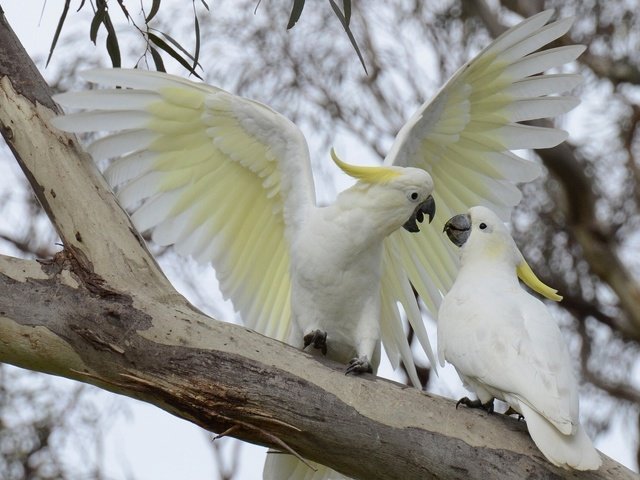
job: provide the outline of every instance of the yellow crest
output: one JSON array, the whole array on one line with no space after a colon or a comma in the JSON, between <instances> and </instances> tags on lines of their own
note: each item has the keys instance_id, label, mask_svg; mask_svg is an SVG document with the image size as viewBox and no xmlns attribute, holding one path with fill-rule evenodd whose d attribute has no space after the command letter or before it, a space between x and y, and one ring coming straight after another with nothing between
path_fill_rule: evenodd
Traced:
<instances>
[{"instance_id":1,"label":"yellow crest","mask_svg":"<svg viewBox=\"0 0 640 480\"><path fill-rule=\"evenodd\" d=\"M357 166L348 164L339 159L333 148L331 150L331 156L336 165L345 173L350 176L364 182L373 184L378 183L386 183L390 181L394 178L400 176L400 172L389 167Z\"/></svg>"},{"instance_id":2,"label":"yellow crest","mask_svg":"<svg viewBox=\"0 0 640 480\"><path fill-rule=\"evenodd\" d=\"M561 301L563 297L557 294L558 291L548 286L539 280L526 261L523 259L517 268L517 275L525 284L535 291L547 298L554 301Z\"/></svg>"}]
</instances>

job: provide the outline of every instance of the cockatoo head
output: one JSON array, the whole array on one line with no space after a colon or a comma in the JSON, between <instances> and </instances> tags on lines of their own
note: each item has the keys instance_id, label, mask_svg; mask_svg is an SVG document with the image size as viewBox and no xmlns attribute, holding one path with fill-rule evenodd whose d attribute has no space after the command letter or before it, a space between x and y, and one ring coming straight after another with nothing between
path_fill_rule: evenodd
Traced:
<instances>
[{"instance_id":1,"label":"cockatoo head","mask_svg":"<svg viewBox=\"0 0 640 480\"><path fill-rule=\"evenodd\" d=\"M512 250L517 249L505 225L495 213L486 207L479 206L471 208L466 214L456 215L446 222L444 229L452 243L459 247L463 247L465 252L472 252L475 256L480 254L495 257L499 255L508 260L516 258Z\"/></svg>"},{"instance_id":2,"label":"cockatoo head","mask_svg":"<svg viewBox=\"0 0 640 480\"><path fill-rule=\"evenodd\" d=\"M484 206L478 206L470 208L468 213L454 216L446 222L444 229L452 243L463 249L463 263L466 258L479 258L490 261L503 262L512 265L519 278L533 290L554 301L559 301L563 298L557 294L557 290L546 285L537 278L516 245L506 226L494 212Z\"/></svg>"},{"instance_id":3,"label":"cockatoo head","mask_svg":"<svg viewBox=\"0 0 640 480\"><path fill-rule=\"evenodd\" d=\"M422 222L427 214L430 224L435 214L435 202L431 194L433 190L433 182L431 176L425 171L419 168L391 166L377 167L367 167L350 165L340 160L332 149L331 154L334 161L340 169L360 181L351 189L354 194L366 192L361 198L363 205L366 209L375 210L376 215L390 232L402 227L411 232L419 232L418 223Z\"/></svg>"}]
</instances>

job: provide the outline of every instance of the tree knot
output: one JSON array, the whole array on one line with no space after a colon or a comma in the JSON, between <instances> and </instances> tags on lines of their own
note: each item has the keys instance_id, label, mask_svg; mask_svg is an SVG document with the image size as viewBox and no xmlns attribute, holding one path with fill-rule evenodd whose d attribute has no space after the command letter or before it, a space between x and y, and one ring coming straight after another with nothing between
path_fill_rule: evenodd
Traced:
<instances>
[{"instance_id":1,"label":"tree knot","mask_svg":"<svg viewBox=\"0 0 640 480\"><path fill-rule=\"evenodd\" d=\"M82 250L70 244L65 244L63 250L55 253L52 259L44 260L38 260L44 270L48 275L52 276L60 274L64 270L69 270L84 287L90 292L101 297L120 297L122 294L108 287L104 279L94 271L93 264Z\"/></svg>"}]
</instances>

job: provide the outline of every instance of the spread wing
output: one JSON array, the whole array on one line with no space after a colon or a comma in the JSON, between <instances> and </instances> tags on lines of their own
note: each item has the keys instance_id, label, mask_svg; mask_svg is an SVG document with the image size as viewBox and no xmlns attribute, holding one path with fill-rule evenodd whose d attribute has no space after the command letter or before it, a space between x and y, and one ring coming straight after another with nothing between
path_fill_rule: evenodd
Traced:
<instances>
[{"instance_id":1,"label":"spread wing","mask_svg":"<svg viewBox=\"0 0 640 480\"><path fill-rule=\"evenodd\" d=\"M397 365L399 355L408 367L413 361L401 352L407 348L396 343L400 337L404 338L401 323L396 321L399 302L403 307L434 368L436 364L423 328L407 307L413 300L413 292L404 285L409 281L435 317L443 293L451 287L457 271L457 253L441 231L447 219L478 204L494 210L503 220L508 220L512 208L522 199L516 183L531 181L540 174L539 166L514 154L511 150L553 147L566 139L566 132L558 129L525 125L517 122L550 117L567 112L580 103L575 97L551 95L573 88L581 82L581 76L571 74L539 74L574 60L584 50L583 46L576 45L553 48L538 52L537 50L567 32L573 20L565 19L546 25L554 11L548 10L526 20L507 31L464 66L447 82L431 101L424 104L400 131L385 161L387 165L422 167L432 175L437 209L433 223L422 227L420 233L414 234L401 230L393 233L385 242L386 253L383 261L383 304L396 313L383 318L383 340L386 351L397 358L391 362Z\"/></svg>"},{"instance_id":2,"label":"spread wing","mask_svg":"<svg viewBox=\"0 0 640 480\"><path fill-rule=\"evenodd\" d=\"M84 76L92 82L121 87L59 95L56 99L60 104L88 110L54 119L54 124L60 129L73 132L116 131L90 144L88 149L96 160L115 158L104 174L108 181L113 186L123 207L132 212L132 220L140 232L151 230L153 241L160 245L174 245L179 253L213 264L224 296L230 298L248 326L266 335L286 341L290 324L290 285L287 235L304 217L306 209L316 205L306 141L298 128L285 118L262 104L232 95L220 89L162 73L137 70L104 69L85 72Z\"/></svg>"}]
</instances>

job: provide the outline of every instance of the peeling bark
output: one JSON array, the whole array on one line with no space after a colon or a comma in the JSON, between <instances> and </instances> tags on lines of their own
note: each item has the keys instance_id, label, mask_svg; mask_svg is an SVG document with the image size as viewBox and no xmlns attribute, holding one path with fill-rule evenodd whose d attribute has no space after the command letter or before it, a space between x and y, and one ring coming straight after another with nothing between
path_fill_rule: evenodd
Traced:
<instances>
[{"instance_id":1,"label":"peeling bark","mask_svg":"<svg viewBox=\"0 0 640 480\"><path fill-rule=\"evenodd\" d=\"M178 305L90 291L69 269L43 275L43 267L34 262L0 258L0 360L28 368L69 377L148 402L214 432L230 431L236 438L280 449L276 439L281 439L306 458L326 464L356 478L396 479L401 471L403 478L572 478L575 474L550 466L530 440L524 424L512 418L455 408L454 402L369 375L361 377L344 376L342 365L318 359L247 329L209 319L184 302ZM585 474L580 478L634 478L632 473L607 458L600 472Z\"/></svg>"}]
</instances>

